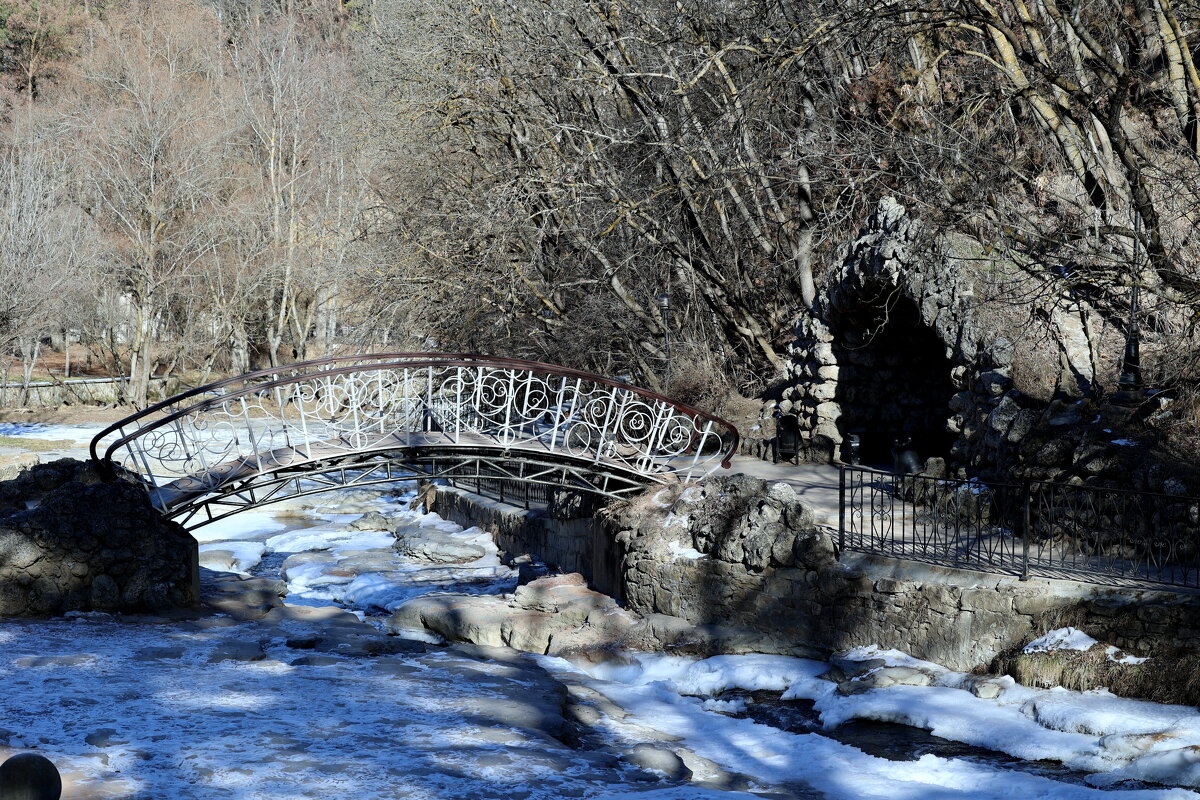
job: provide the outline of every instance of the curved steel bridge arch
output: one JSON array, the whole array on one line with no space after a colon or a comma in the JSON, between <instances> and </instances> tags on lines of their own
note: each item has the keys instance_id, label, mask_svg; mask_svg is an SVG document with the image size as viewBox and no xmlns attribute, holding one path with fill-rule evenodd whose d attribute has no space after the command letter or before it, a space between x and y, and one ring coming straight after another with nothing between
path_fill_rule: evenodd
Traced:
<instances>
[{"instance_id":1,"label":"curved steel bridge arch","mask_svg":"<svg viewBox=\"0 0 1200 800\"><path fill-rule=\"evenodd\" d=\"M654 482L695 477L730 463L739 441L733 424L652 392L594 374L536 362L465 354L387 353L321 359L257 371L186 391L109 426L91 441L91 457L109 479L120 476L141 482L158 510L191 530L247 508L343 487L428 478L513 480L613 498L629 496Z\"/></svg>"}]
</instances>

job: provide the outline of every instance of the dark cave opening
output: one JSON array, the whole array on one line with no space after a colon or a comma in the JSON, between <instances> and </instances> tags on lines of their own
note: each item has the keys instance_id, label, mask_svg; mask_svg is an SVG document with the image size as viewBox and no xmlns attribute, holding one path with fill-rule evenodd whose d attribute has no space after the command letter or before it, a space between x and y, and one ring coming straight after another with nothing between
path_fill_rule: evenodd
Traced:
<instances>
[{"instance_id":1,"label":"dark cave opening","mask_svg":"<svg viewBox=\"0 0 1200 800\"><path fill-rule=\"evenodd\" d=\"M955 391L951 379L952 362L946 355L946 346L932 329L923 323L916 305L903 297L886 307L864 305L840 314L834 327L833 350L839 368L835 399L841 410L839 426L842 437L860 436L862 464L891 469L893 444L897 439L910 438L922 461L934 456L946 457L956 437L945 429L950 412L949 402Z\"/></svg>"}]
</instances>

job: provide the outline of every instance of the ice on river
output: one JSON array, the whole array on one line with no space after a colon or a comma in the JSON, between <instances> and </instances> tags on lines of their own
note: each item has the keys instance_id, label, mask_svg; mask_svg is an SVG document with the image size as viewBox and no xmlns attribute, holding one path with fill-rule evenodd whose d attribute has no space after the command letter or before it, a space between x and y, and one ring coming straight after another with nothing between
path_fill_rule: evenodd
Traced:
<instances>
[{"instance_id":1,"label":"ice on river","mask_svg":"<svg viewBox=\"0 0 1200 800\"><path fill-rule=\"evenodd\" d=\"M503 663L469 662L451 652L371 658L324 658L305 663L283 635L249 623L202 627L88 615L48 621L6 621L0 630L0 755L29 748L49 755L95 797L162 798L476 798L638 797L647 800L719 800L737 795L703 788L628 783L598 754L571 748L489 716L489 709L512 708L524 690L504 685L512 669ZM733 772L751 775L766 786L811 786L830 800L981 800L1022 797L1068 800L1196 800L1200 795L1184 788L1132 790L1117 785L1125 778L1200 787L1200 711L1114 697L1105 691L1034 690L1001 677L999 697L984 700L967 690L971 677L891 651L859 647L850 657L913 667L931 675L929 686L895 686L844 696L820 677L827 663L765 654L695 658L638 653L623 661L579 666L542 656L538 662L568 682L585 683L623 709L627 717L603 719L615 740L631 744L652 730ZM205 551L228 550L235 570L250 571L269 553L290 554L281 569L294 603L335 603L360 612L388 611L415 595L441 590L497 592L512 588L514 574L501 565L487 533L406 509L408 494L348 494L303 498L235 515L194 531ZM713 698L730 689L775 691L787 698L811 700L826 729L851 720L876 720L920 727L938 736L1032 760L1050 759L1091 774L1090 787L974 761L928 755L907 763L878 758L816 732L796 734L728 715L744 710L744 703ZM365 510L379 510L407 530L426 528L489 547L487 556L469 564L435 565L398 555L391 532L347 529ZM0 434L86 442L95 431L60 426L0 427ZM262 642L267 657L259 661L209 661L221 646ZM1091 646L1085 635L1063 630L1048 638L1047 646Z\"/></svg>"},{"instance_id":2,"label":"ice on river","mask_svg":"<svg viewBox=\"0 0 1200 800\"><path fill-rule=\"evenodd\" d=\"M103 429L95 425L51 425L39 423L13 422L0 423L0 437L11 437L15 439L39 440L42 444L34 447L43 462L65 457L85 460L90 457L88 447L92 438ZM12 442L0 443L0 448L7 453L21 450Z\"/></svg>"},{"instance_id":3,"label":"ice on river","mask_svg":"<svg viewBox=\"0 0 1200 800\"><path fill-rule=\"evenodd\" d=\"M1 629L0 760L19 750L44 753L67 774L69 798L296 800L471 799L525 797L541 800L606 795L622 787L638 787L605 754L574 750L550 738L539 727L540 706L527 698L530 691L552 698L553 692L507 664L470 660L447 651L407 655L315 659L286 645L284 632L254 623L206 629L90 615L73 619L6 621ZM209 661L224 647L264 640L266 659Z\"/></svg>"},{"instance_id":4,"label":"ice on river","mask_svg":"<svg viewBox=\"0 0 1200 800\"><path fill-rule=\"evenodd\" d=\"M388 531L358 531L341 528L315 527L306 529L291 531L268 538L265 543L267 548L273 552L294 553L325 550L351 550L384 549L391 548L396 538Z\"/></svg>"},{"instance_id":5,"label":"ice on river","mask_svg":"<svg viewBox=\"0 0 1200 800\"><path fill-rule=\"evenodd\" d=\"M14 422L0 422L0 436L55 441L68 441L83 444L89 443L96 434L103 430L103 426L93 425L59 425L40 423Z\"/></svg>"},{"instance_id":6,"label":"ice on river","mask_svg":"<svg viewBox=\"0 0 1200 800\"><path fill-rule=\"evenodd\" d=\"M363 514L338 512L337 493L318 498L293 498L280 515L274 506L241 512L193 531L202 540L201 550L231 550L234 554L232 569L250 573L265 553L290 554L280 569L288 588L290 602L308 605L340 604L359 612L390 612L407 600L422 594L451 589L460 592L497 593L515 588L516 571L502 565L491 535L476 527L466 529L435 514L407 510L407 504L414 494L350 490L358 506L383 513L400 533L419 536L423 529L484 547L485 556L464 564L432 564L403 556L393 550L397 537L390 531L355 530L347 527Z\"/></svg>"},{"instance_id":7,"label":"ice on river","mask_svg":"<svg viewBox=\"0 0 1200 800\"><path fill-rule=\"evenodd\" d=\"M756 775L769 782L801 779L833 797L894 798L897 783L917 797L962 798L1052 797L1057 798L1198 798L1200 794L1182 789L1103 791L965 761L926 756L912 763L876 759L817 734L796 734L712 712L727 710L705 698L730 689L783 691L783 698L814 700L822 724L829 729L853 719L891 722L925 729L940 737L986 748L1027 760L1052 760L1091 774L1089 781L1101 788L1128 778L1175 785L1200 786L1200 710L1115 697L1106 691L1037 690L1019 686L1009 678L998 678L1003 690L997 699L981 699L964 688L970 677L893 651L859 648L850 654L860 659L881 658L889 665L917 666L934 675L934 686L892 686L847 696L838 694L834 683L818 678L830 665L805 659L765 655L719 656L706 659L639 653L624 664L575 665L543 656L542 664L564 676L586 676L588 683L631 715L627 720L682 738L689 748L729 769Z\"/></svg>"}]
</instances>

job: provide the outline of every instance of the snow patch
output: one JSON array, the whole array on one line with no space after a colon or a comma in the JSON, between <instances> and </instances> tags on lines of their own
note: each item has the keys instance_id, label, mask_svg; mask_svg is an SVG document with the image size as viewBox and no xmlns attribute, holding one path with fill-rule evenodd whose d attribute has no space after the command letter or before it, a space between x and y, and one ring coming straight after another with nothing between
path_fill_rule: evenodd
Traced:
<instances>
[{"instance_id":1,"label":"snow patch","mask_svg":"<svg viewBox=\"0 0 1200 800\"><path fill-rule=\"evenodd\" d=\"M714 695L730 689L784 691L797 682L815 677L828 669L825 663L785 656L758 654L716 656L703 659L647 653L631 653L627 662L605 662L579 665L579 669L592 677L632 685L660 684L679 694L699 696Z\"/></svg>"},{"instance_id":2,"label":"snow patch","mask_svg":"<svg viewBox=\"0 0 1200 800\"><path fill-rule=\"evenodd\" d=\"M1022 652L1028 654L1066 650L1085 651L1096 645L1098 641L1085 633L1073 627L1066 627L1051 631L1031 642L1023 648Z\"/></svg>"},{"instance_id":3,"label":"snow patch","mask_svg":"<svg viewBox=\"0 0 1200 800\"><path fill-rule=\"evenodd\" d=\"M1011 783L991 767L929 756L905 766L868 760L860 753L836 752L825 736L812 740L725 715L741 713L745 698L730 700L714 697L730 689L783 691L782 699L811 699L826 730L856 719L898 723L928 730L936 736L1000 752L1022 759L1058 761L1073 769L1093 773L1097 786L1132 778L1172 784L1200 785L1200 711L1116 697L1105 691L1038 690L1018 685L1009 677L989 678L1002 689L997 699L984 699L965 690L979 679L902 653L872 646L856 648L841 656L848 661L881 660L885 665L918 668L934 676L933 686L894 686L847 696L837 694L836 684L820 678L829 664L782 656L746 655L703 659L631 652L623 661L574 665L544 656L540 660L549 671L568 670L632 714L637 723L683 739L688 746L725 767L761 777L767 781L782 780L789 763L796 779L827 787L810 761L827 757L830 763L852 761L878 779L915 781L913 797L959 797L1178 798L1200 796L1183 790L1106 793L1010 771ZM1037 646L1086 645L1086 638L1062 630ZM856 785L866 798L889 796L868 782ZM838 785L830 797L855 797L847 785ZM976 781L982 781L979 794L972 794Z\"/></svg>"},{"instance_id":4,"label":"snow patch","mask_svg":"<svg viewBox=\"0 0 1200 800\"><path fill-rule=\"evenodd\" d=\"M668 548L674 560L686 559L691 560L705 558L705 555L692 547L688 547L671 540L668 544Z\"/></svg>"},{"instance_id":5,"label":"snow patch","mask_svg":"<svg viewBox=\"0 0 1200 800\"><path fill-rule=\"evenodd\" d=\"M268 538L265 543L267 548L274 552L295 553L325 550L365 550L375 548L390 548L395 539L388 531L354 531L332 528L306 528L285 533Z\"/></svg>"},{"instance_id":6,"label":"snow patch","mask_svg":"<svg viewBox=\"0 0 1200 800\"><path fill-rule=\"evenodd\" d=\"M200 527L188 532L201 544L219 541L236 540L245 540L288 529L287 525L276 520L269 511L245 511Z\"/></svg>"},{"instance_id":7,"label":"snow patch","mask_svg":"<svg viewBox=\"0 0 1200 800\"><path fill-rule=\"evenodd\" d=\"M645 726L680 739L680 744L728 769L750 775L767 784L807 784L833 800L895 800L899 797L946 800L1007 800L1026 797L1065 800L1196 800L1200 795L1184 790L1105 791L966 760L926 755L915 761L894 761L870 756L857 749L814 733L796 734L707 710L703 700L679 695L667 680L647 680L655 676L680 673L681 664L658 657L648 670L633 673L639 683L623 683L585 678L595 669L582 673L564 660L542 656L538 661L551 672L588 685L622 708L628 716L621 720L607 717L602 724L618 736L636 736L636 726ZM943 712L951 715L968 693L943 687L946 697ZM806 677L828 665L774 656L780 660L772 669L789 660L808 665L795 670ZM723 656L721 671L728 674L738 659L758 660L763 656ZM896 687L867 693L902 697L907 691L932 687ZM1098 749L1096 740L1076 734L1077 740ZM908 696L907 705L918 706L926 699ZM978 728L981 740L987 736L986 727ZM755 680L741 682L759 684L773 682ZM713 685L728 685L727 679Z\"/></svg>"},{"instance_id":8,"label":"snow patch","mask_svg":"<svg viewBox=\"0 0 1200 800\"><path fill-rule=\"evenodd\" d=\"M434 512L428 512L423 514L413 516L409 523L417 526L431 528L448 533L457 533L463 530L462 526L450 521L445 520L441 516Z\"/></svg>"},{"instance_id":9,"label":"snow patch","mask_svg":"<svg viewBox=\"0 0 1200 800\"><path fill-rule=\"evenodd\" d=\"M1109 660L1118 663L1135 665L1144 663L1150 659L1147 657L1136 657L1125 652L1114 646L1111 645L1106 647L1106 654Z\"/></svg>"},{"instance_id":10,"label":"snow patch","mask_svg":"<svg viewBox=\"0 0 1200 800\"><path fill-rule=\"evenodd\" d=\"M206 552L216 550L232 552L232 567L235 572L248 573L259 564L266 549L266 545L260 542L246 541L224 541L199 545L199 552Z\"/></svg>"}]
</instances>

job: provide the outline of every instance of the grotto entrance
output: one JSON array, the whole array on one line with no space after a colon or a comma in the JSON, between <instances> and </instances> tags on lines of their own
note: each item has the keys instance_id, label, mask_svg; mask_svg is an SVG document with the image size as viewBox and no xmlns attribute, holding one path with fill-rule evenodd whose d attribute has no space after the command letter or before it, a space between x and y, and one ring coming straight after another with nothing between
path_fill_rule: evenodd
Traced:
<instances>
[{"instance_id":1,"label":"grotto entrance","mask_svg":"<svg viewBox=\"0 0 1200 800\"><path fill-rule=\"evenodd\" d=\"M844 441L849 435L858 435L861 441L861 461L866 465L891 469L893 441L910 436L921 459L947 455L955 437L946 431L950 398L956 393L951 380L952 362L945 356L946 345L922 320L916 304L902 296L883 304L863 304L839 313L832 323L834 357L838 366L835 400L840 407L839 430Z\"/></svg>"}]
</instances>

